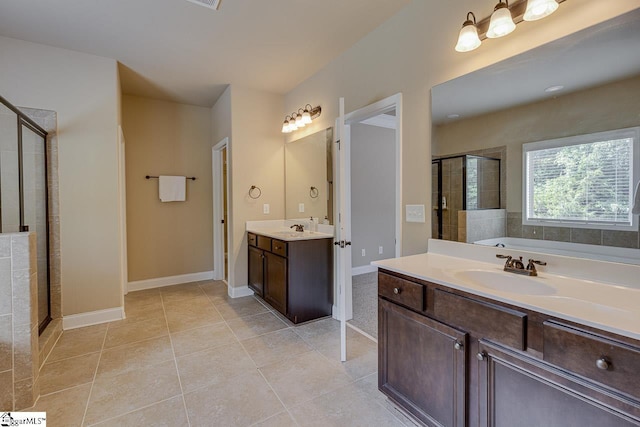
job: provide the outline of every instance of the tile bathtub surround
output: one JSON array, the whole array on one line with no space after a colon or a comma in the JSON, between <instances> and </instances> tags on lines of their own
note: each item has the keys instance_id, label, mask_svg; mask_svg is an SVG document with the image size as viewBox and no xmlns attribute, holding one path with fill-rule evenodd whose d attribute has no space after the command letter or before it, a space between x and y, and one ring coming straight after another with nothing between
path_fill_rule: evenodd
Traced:
<instances>
[{"instance_id":1,"label":"tile bathtub surround","mask_svg":"<svg viewBox=\"0 0 640 427\"><path fill-rule=\"evenodd\" d=\"M251 426L353 425L356 420L367 420L368 424L391 426L414 425L385 399L377 389L377 345L349 328L349 360L345 363L339 362L339 323L331 318L296 326L286 322L257 297L226 298L226 285L215 280L131 293L125 297L126 313L137 313L126 320L64 332L43 367L42 380L43 393L32 411L47 410L50 426L142 425ZM203 314L197 323L190 311Z\"/></svg>"},{"instance_id":2,"label":"tile bathtub surround","mask_svg":"<svg viewBox=\"0 0 640 427\"><path fill-rule=\"evenodd\" d=\"M468 243L491 238L506 236L506 210L502 209L486 209L482 210L458 211L458 241Z\"/></svg>"}]
</instances>

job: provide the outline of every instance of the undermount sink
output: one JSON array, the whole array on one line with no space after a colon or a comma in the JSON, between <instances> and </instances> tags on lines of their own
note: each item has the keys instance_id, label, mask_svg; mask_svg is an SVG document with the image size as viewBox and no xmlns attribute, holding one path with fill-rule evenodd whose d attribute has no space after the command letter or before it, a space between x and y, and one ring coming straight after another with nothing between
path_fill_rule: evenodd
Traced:
<instances>
[{"instance_id":1,"label":"undermount sink","mask_svg":"<svg viewBox=\"0 0 640 427\"><path fill-rule=\"evenodd\" d=\"M552 295L557 292L554 288L542 282L541 278L537 277L528 277L499 271L477 270L460 271L454 274L456 278L473 284L474 285L502 292L524 295Z\"/></svg>"}]
</instances>

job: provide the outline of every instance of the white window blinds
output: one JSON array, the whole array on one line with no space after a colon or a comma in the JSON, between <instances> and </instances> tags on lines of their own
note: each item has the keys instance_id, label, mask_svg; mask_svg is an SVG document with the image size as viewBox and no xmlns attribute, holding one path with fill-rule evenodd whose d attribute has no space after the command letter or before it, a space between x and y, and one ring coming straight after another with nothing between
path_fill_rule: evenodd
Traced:
<instances>
[{"instance_id":1,"label":"white window blinds","mask_svg":"<svg viewBox=\"0 0 640 427\"><path fill-rule=\"evenodd\" d=\"M524 224L533 224L567 226L580 226L592 228L614 228L634 226L634 217L630 211L633 203L634 175L637 171L638 143L638 128L633 128L532 143L523 145L524 159Z\"/></svg>"}]
</instances>

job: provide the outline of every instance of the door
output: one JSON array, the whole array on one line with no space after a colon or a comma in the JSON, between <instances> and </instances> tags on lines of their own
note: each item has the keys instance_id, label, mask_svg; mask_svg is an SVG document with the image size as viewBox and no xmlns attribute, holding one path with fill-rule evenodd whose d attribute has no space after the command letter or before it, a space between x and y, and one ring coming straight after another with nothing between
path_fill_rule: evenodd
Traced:
<instances>
[{"instance_id":1,"label":"door","mask_svg":"<svg viewBox=\"0 0 640 427\"><path fill-rule=\"evenodd\" d=\"M287 259L269 252L264 252L265 262L265 286L264 290L265 300L280 312L286 316L287 314Z\"/></svg>"},{"instance_id":2,"label":"door","mask_svg":"<svg viewBox=\"0 0 640 427\"><path fill-rule=\"evenodd\" d=\"M378 358L379 374L379 389L429 426L465 426L466 418L466 370L467 334L458 330L424 316L420 315L380 298L378 302L379 324Z\"/></svg>"},{"instance_id":3,"label":"door","mask_svg":"<svg viewBox=\"0 0 640 427\"><path fill-rule=\"evenodd\" d=\"M262 250L252 246L249 246L248 259L248 286L262 298L264 294L264 253Z\"/></svg>"}]
</instances>

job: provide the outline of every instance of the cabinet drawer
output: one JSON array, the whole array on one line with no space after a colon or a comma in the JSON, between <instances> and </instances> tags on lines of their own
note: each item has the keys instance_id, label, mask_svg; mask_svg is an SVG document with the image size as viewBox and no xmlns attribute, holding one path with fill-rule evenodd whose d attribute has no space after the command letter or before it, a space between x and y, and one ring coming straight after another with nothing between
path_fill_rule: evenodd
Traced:
<instances>
[{"instance_id":1,"label":"cabinet drawer","mask_svg":"<svg viewBox=\"0 0 640 427\"><path fill-rule=\"evenodd\" d=\"M251 246L257 246L257 237L255 234L249 233L248 234L248 245Z\"/></svg>"},{"instance_id":2,"label":"cabinet drawer","mask_svg":"<svg viewBox=\"0 0 640 427\"><path fill-rule=\"evenodd\" d=\"M261 235L257 235L257 247L264 250L271 251L272 239Z\"/></svg>"},{"instance_id":3,"label":"cabinet drawer","mask_svg":"<svg viewBox=\"0 0 640 427\"><path fill-rule=\"evenodd\" d=\"M640 349L615 341L603 336L571 327L551 321L546 321L543 326L544 330L544 344L543 357L545 361L628 394L636 398L640 398L640 385L638 381L638 372L640 372Z\"/></svg>"},{"instance_id":4,"label":"cabinet drawer","mask_svg":"<svg viewBox=\"0 0 640 427\"><path fill-rule=\"evenodd\" d=\"M467 331L472 332L489 340L503 344L519 350L526 350L526 314L490 303L475 300L437 289L434 293L434 315L439 319L450 325L455 326Z\"/></svg>"},{"instance_id":5,"label":"cabinet drawer","mask_svg":"<svg viewBox=\"0 0 640 427\"><path fill-rule=\"evenodd\" d=\"M271 251L276 254L286 257L287 253L287 243L286 243L282 241L273 239L272 244Z\"/></svg>"},{"instance_id":6,"label":"cabinet drawer","mask_svg":"<svg viewBox=\"0 0 640 427\"><path fill-rule=\"evenodd\" d=\"M418 311L424 311L425 307L425 288L423 285L383 273L379 273L378 278L378 291L379 295L390 300Z\"/></svg>"}]
</instances>

